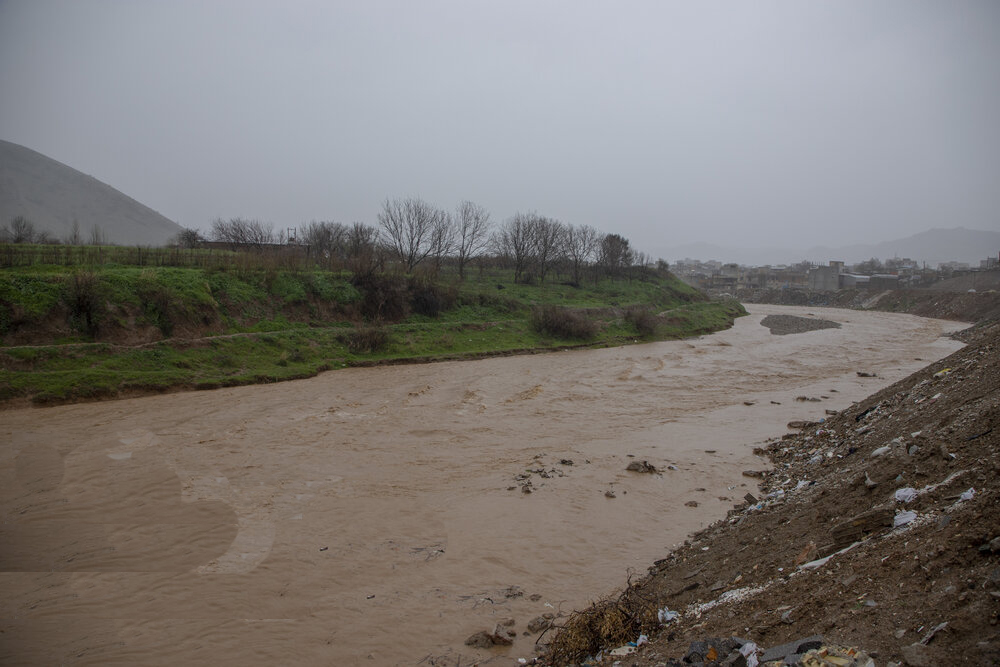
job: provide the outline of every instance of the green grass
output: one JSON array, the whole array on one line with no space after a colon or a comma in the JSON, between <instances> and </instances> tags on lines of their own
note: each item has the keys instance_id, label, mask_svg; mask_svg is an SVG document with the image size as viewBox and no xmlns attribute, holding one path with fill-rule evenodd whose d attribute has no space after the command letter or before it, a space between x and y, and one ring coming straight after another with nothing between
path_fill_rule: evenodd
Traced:
<instances>
[{"instance_id":1,"label":"green grass","mask_svg":"<svg viewBox=\"0 0 1000 667\"><path fill-rule=\"evenodd\" d=\"M669 275L648 277L644 280L604 280L575 287L555 281L541 285L513 284L509 272L495 271L460 282L445 276L433 284L447 306L436 316L410 314L395 322L363 322L360 309L365 299L364 288L354 287L348 274L321 271L243 270L208 268L101 266L83 269L36 265L0 270L0 331L5 347L0 347L0 400L26 398L44 404L180 389L201 389L288 380L348 366L475 357L582 346L599 347L700 335L730 326L733 318L746 313L737 302L706 302L701 294ZM539 304L573 309L596 324L596 334L584 340L554 336L531 327L531 309ZM635 306L662 314L640 331L624 311ZM380 331L374 351L357 351L357 332L362 325ZM412 296L429 284L426 279L403 281ZM141 330L157 340L138 346L134 337ZM73 290L92 290L90 301L75 299ZM87 330L83 310L88 309L97 326Z\"/></svg>"}]
</instances>

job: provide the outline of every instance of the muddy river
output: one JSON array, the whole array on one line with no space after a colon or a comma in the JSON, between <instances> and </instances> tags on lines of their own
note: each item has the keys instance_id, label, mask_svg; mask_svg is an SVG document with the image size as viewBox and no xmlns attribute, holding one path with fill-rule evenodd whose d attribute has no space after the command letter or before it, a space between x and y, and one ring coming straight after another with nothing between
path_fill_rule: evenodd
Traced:
<instances>
[{"instance_id":1,"label":"muddy river","mask_svg":"<svg viewBox=\"0 0 1000 667\"><path fill-rule=\"evenodd\" d=\"M641 572L689 533L719 518L755 486L741 471L765 467L752 452L754 444L783 433L790 419L819 419L955 350L959 344L941 335L962 325L895 314L753 305L731 330L692 340L476 361L335 371L304 381L51 408L0 411L0 664L440 665L481 661L504 666L533 655L534 636L523 635L529 621L540 615L565 613L621 586L631 572ZM777 337L759 323L763 316L782 313L821 317L841 323L841 327ZM467 636L512 617L520 637L511 647L480 650L462 645ZM631 461L647 461L661 471L653 475L625 471Z\"/></svg>"}]
</instances>

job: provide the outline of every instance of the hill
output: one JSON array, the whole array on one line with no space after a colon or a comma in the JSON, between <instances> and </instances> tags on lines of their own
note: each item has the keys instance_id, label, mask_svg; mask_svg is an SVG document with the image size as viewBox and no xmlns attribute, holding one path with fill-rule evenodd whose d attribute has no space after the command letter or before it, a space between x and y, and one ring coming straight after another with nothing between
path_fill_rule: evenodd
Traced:
<instances>
[{"instance_id":1,"label":"hill","mask_svg":"<svg viewBox=\"0 0 1000 667\"><path fill-rule=\"evenodd\" d=\"M59 239L67 238L71 234L75 220L85 241L96 225L106 241L124 245L162 245L182 229L179 225L110 186L73 168L20 145L0 140L0 221L6 223L16 216L23 216L32 222L38 231L44 231Z\"/></svg>"}]
</instances>

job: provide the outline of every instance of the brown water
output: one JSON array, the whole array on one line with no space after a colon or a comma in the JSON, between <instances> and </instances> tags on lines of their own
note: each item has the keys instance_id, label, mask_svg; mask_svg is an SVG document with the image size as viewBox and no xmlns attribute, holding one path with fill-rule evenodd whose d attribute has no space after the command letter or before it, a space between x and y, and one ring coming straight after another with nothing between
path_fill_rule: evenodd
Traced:
<instances>
[{"instance_id":1,"label":"brown water","mask_svg":"<svg viewBox=\"0 0 1000 667\"><path fill-rule=\"evenodd\" d=\"M718 518L754 486L740 471L765 465L752 454L752 444L784 432L789 419L820 419L826 409L840 409L958 348L957 342L939 337L959 324L893 314L752 305L732 330L694 340L477 361L336 371L305 381L52 408L0 412L0 610L0 661L4 664L295 664L316 665L467 664L476 658L506 665L532 655L532 637L522 637L511 648L480 651L463 646L464 638L510 616L520 633L535 615L570 611L622 585L631 570L639 573L692 531ZM768 313L812 314L843 323L843 328L776 337L758 323ZM625 472L632 455L663 470L655 475ZM533 493L525 494L515 476L528 470L531 481ZM796 396L824 397L818 402L797 402ZM855 371L877 372L878 378L858 378Z\"/></svg>"}]
</instances>

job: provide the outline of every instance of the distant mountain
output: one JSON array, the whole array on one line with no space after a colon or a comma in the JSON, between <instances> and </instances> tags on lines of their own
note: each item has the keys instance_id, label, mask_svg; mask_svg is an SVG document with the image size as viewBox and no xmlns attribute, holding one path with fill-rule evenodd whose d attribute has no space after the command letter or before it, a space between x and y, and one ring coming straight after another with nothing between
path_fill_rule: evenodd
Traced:
<instances>
[{"instance_id":1,"label":"distant mountain","mask_svg":"<svg viewBox=\"0 0 1000 667\"><path fill-rule=\"evenodd\" d=\"M959 227L952 229L933 229L900 239L874 244L859 244L835 248L819 247L810 249L806 255L810 260L824 258L854 263L875 257L883 260L895 257L912 259L918 262L924 262L933 267L943 262L965 262L975 266L988 257L996 257L1000 249L1000 232L975 230Z\"/></svg>"},{"instance_id":2,"label":"distant mountain","mask_svg":"<svg viewBox=\"0 0 1000 667\"><path fill-rule=\"evenodd\" d=\"M0 224L8 224L13 217L20 215L30 220L38 231L44 231L57 238L64 239L70 235L75 221L84 240L90 240L92 229L97 225L105 240L124 245L162 245L182 229L179 225L110 186L73 168L20 145L0 140Z\"/></svg>"},{"instance_id":3,"label":"distant mountain","mask_svg":"<svg viewBox=\"0 0 1000 667\"><path fill-rule=\"evenodd\" d=\"M695 243L661 249L657 255L671 261L688 258L705 261L716 260L726 263L733 262L746 265L791 264L806 260L824 264L831 260L839 260L850 264L860 262L874 257L883 260L897 257L910 259L934 267L943 262L965 262L975 267L984 259L997 256L1000 251L1000 232L964 229L959 227L952 229L933 229L900 239L873 244L859 244L835 247L819 246L808 249L776 248L737 248L705 243Z\"/></svg>"}]
</instances>

